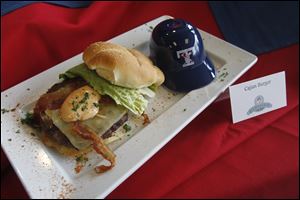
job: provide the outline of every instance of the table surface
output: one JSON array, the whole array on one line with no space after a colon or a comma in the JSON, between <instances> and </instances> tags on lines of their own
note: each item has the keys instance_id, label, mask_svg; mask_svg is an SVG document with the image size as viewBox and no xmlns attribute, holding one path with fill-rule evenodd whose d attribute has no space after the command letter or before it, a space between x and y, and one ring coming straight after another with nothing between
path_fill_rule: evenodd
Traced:
<instances>
[{"instance_id":1,"label":"table surface","mask_svg":"<svg viewBox=\"0 0 300 200\"><path fill-rule=\"evenodd\" d=\"M110 194L107 198L295 198L299 197L299 113L298 109L299 99L299 44L287 47L258 56L258 62L244 75L236 82L241 82L282 71L286 71L287 99L288 106L236 124L232 124L230 104L228 99L211 105L188 125L170 142ZM146 22L163 15L169 15L187 20L203 30L223 39L222 34L217 25L207 2L94 2L87 8L72 9L41 3L32 4L1 17L1 87L2 91L35 75L81 52L90 43L101 40L107 40ZM1 152L1 198L28 198L26 192L2 151Z\"/></svg>"}]
</instances>

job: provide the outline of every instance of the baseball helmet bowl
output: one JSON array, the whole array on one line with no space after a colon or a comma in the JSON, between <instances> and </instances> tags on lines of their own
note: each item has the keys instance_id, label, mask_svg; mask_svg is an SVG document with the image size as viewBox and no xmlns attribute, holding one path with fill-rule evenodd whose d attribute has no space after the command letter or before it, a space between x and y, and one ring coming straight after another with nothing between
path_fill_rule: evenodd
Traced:
<instances>
[{"instance_id":1,"label":"baseball helmet bowl","mask_svg":"<svg viewBox=\"0 0 300 200\"><path fill-rule=\"evenodd\" d=\"M181 92L186 92L206 86L214 80L216 76L215 67L207 55L204 48L201 36L197 28L187 21L180 19L168 19L158 24L153 30L150 43L150 57L157 66L164 72L166 79L164 84L170 89Z\"/></svg>"}]
</instances>

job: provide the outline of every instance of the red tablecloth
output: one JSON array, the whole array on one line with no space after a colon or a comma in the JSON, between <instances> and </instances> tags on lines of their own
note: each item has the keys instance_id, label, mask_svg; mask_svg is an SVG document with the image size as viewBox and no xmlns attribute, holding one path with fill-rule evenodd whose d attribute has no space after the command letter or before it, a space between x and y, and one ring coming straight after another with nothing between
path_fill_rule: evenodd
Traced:
<instances>
[{"instance_id":1,"label":"red tablecloth","mask_svg":"<svg viewBox=\"0 0 300 200\"><path fill-rule=\"evenodd\" d=\"M108 196L108 198L168 198L177 197L204 198L210 197L217 198L299 198L299 113L298 109L299 99L299 44L258 56L258 62L238 82L249 80L280 71L286 70L287 92L287 106L278 110L232 125L230 102L227 100L213 104L197 117L170 142ZM37 3L20 9L1 17L1 87L2 91L79 53L89 44L95 41L106 40L162 15L170 15L188 20L200 28L218 37L223 38L209 7L206 2L94 2L90 7L79 9L70 9L42 3ZM1 154L1 198L29 198L2 151Z\"/></svg>"}]
</instances>

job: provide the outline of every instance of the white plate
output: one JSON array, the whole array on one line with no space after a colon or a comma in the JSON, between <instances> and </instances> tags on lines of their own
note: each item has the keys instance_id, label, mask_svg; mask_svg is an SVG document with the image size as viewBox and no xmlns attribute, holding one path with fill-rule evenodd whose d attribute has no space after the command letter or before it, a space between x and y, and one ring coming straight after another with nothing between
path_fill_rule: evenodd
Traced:
<instances>
[{"instance_id":1,"label":"white plate","mask_svg":"<svg viewBox=\"0 0 300 200\"><path fill-rule=\"evenodd\" d=\"M41 94L45 93L50 86L59 81L57 75L82 62L82 54L73 57L1 93L1 108L12 109L16 107L15 111L1 114L1 145L31 198L104 198L122 182L127 178L177 134L183 128L209 105L227 88L251 67L257 61L257 57L220 39L200 30L206 50L218 69L217 79L206 87L187 93L175 93L163 87L159 90L154 100L150 102L147 112L151 121L150 125L144 126L136 119L130 119L133 129L128 137L112 147L117 155L117 164L112 170L101 175L96 175L92 167L102 161L91 152L89 162L92 166L88 166L79 174L75 174L74 169L75 163L74 159L66 158L58 154L51 149L44 146L37 137L33 136L34 130L20 123L20 118L30 109ZM110 40L111 42L123 45L130 48L137 48L149 56L149 39L153 28L160 22L171 17L167 16L162 16Z\"/></svg>"}]
</instances>

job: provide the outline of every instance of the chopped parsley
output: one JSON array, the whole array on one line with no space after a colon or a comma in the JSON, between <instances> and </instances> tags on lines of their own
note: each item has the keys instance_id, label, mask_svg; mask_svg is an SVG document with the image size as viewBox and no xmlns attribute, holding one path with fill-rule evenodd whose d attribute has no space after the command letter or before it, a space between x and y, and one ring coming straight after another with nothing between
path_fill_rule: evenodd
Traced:
<instances>
[{"instance_id":1,"label":"chopped parsley","mask_svg":"<svg viewBox=\"0 0 300 200\"><path fill-rule=\"evenodd\" d=\"M85 92L84 95L83 99L79 102L81 104L86 102L89 97L89 93Z\"/></svg>"},{"instance_id":2,"label":"chopped parsley","mask_svg":"<svg viewBox=\"0 0 300 200\"><path fill-rule=\"evenodd\" d=\"M187 109L185 108L183 109L184 113Z\"/></svg>"},{"instance_id":3,"label":"chopped parsley","mask_svg":"<svg viewBox=\"0 0 300 200\"><path fill-rule=\"evenodd\" d=\"M79 104L74 101L72 101L72 107L73 105L72 109L73 111L77 111L78 107L79 109Z\"/></svg>"},{"instance_id":4,"label":"chopped parsley","mask_svg":"<svg viewBox=\"0 0 300 200\"><path fill-rule=\"evenodd\" d=\"M131 126L130 126L127 124L126 123L123 127L123 130L124 128L125 132L129 132L131 130Z\"/></svg>"},{"instance_id":5,"label":"chopped parsley","mask_svg":"<svg viewBox=\"0 0 300 200\"><path fill-rule=\"evenodd\" d=\"M83 104L82 108L81 106L81 111L85 111L83 110L87 109L87 101L89 97L89 93L85 92L84 95L84 96L78 103L74 101L72 101L72 106L73 106L72 110L76 112L81 105Z\"/></svg>"},{"instance_id":6,"label":"chopped parsley","mask_svg":"<svg viewBox=\"0 0 300 200\"><path fill-rule=\"evenodd\" d=\"M24 119L23 117L21 120L22 125L23 124L32 125L34 124L34 118L33 113L31 113L27 112Z\"/></svg>"},{"instance_id":7,"label":"chopped parsley","mask_svg":"<svg viewBox=\"0 0 300 200\"><path fill-rule=\"evenodd\" d=\"M220 78L223 77L224 78L228 76L229 73L228 72L224 72L219 76Z\"/></svg>"},{"instance_id":8,"label":"chopped parsley","mask_svg":"<svg viewBox=\"0 0 300 200\"><path fill-rule=\"evenodd\" d=\"M2 115L3 114L10 111L11 110L8 110L4 108L2 108L1 111Z\"/></svg>"},{"instance_id":9,"label":"chopped parsley","mask_svg":"<svg viewBox=\"0 0 300 200\"><path fill-rule=\"evenodd\" d=\"M76 158L76 162L82 163L83 162L84 163L88 161L88 158L82 155L77 157Z\"/></svg>"},{"instance_id":10,"label":"chopped parsley","mask_svg":"<svg viewBox=\"0 0 300 200\"><path fill-rule=\"evenodd\" d=\"M20 133L20 132L19 128L15 133Z\"/></svg>"}]
</instances>

